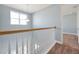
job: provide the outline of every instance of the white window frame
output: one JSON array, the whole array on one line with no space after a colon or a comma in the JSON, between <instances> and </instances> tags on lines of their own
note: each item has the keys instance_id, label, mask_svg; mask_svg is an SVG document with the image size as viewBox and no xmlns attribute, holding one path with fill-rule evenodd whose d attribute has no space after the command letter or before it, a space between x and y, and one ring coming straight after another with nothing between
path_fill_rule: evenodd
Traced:
<instances>
[{"instance_id":1,"label":"white window frame","mask_svg":"<svg viewBox=\"0 0 79 59\"><path fill-rule=\"evenodd\" d=\"M11 25L28 25L28 23L30 21L27 14L24 13L18 12L17 11L14 11L12 10L10 11L10 23ZM15 13L16 16L14 16L15 18L12 18L13 17L12 12ZM25 19L21 19L21 15L23 17L26 16ZM18 17L16 17L17 15L16 14L18 14ZM12 20L12 19L16 19L16 20ZM23 16L23 15L25 15Z\"/></svg>"}]
</instances>

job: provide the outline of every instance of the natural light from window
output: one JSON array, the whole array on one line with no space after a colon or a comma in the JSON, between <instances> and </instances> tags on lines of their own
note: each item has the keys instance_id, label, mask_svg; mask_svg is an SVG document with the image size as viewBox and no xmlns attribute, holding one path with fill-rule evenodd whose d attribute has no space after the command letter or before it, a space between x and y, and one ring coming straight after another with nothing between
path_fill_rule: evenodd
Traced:
<instances>
[{"instance_id":1,"label":"natural light from window","mask_svg":"<svg viewBox=\"0 0 79 59\"><path fill-rule=\"evenodd\" d=\"M14 11L10 11L10 15L11 19L10 18L11 22L10 20L11 25L28 25L28 23L30 20L29 21L28 16L29 15L18 12Z\"/></svg>"}]
</instances>

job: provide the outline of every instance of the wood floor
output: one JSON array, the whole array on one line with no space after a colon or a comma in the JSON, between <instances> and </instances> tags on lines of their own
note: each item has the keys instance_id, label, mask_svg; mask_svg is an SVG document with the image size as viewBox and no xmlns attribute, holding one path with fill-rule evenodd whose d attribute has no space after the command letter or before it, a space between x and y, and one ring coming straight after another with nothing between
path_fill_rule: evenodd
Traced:
<instances>
[{"instance_id":1,"label":"wood floor","mask_svg":"<svg viewBox=\"0 0 79 59\"><path fill-rule=\"evenodd\" d=\"M64 43L62 44L56 43L54 47L47 53L49 54L79 54L79 50L78 37L76 35L64 34Z\"/></svg>"}]
</instances>

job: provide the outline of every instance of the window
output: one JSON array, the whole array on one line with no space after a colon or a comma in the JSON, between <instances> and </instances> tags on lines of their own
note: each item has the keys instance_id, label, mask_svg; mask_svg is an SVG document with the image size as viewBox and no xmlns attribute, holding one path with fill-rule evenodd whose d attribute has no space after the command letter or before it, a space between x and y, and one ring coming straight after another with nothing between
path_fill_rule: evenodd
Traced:
<instances>
[{"instance_id":1,"label":"window","mask_svg":"<svg viewBox=\"0 0 79 59\"><path fill-rule=\"evenodd\" d=\"M11 11L10 14L11 20L11 24L14 25L27 25L30 20L29 20L27 15L25 14L13 11Z\"/></svg>"}]
</instances>

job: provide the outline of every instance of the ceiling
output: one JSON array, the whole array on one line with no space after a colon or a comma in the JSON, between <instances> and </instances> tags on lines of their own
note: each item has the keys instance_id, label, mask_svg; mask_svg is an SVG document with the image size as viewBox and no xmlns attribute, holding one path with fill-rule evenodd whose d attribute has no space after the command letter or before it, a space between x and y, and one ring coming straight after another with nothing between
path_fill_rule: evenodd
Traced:
<instances>
[{"instance_id":1,"label":"ceiling","mask_svg":"<svg viewBox=\"0 0 79 59\"><path fill-rule=\"evenodd\" d=\"M52 4L5 4L6 6L20 10L25 12L32 13L36 12L47 7L51 5Z\"/></svg>"},{"instance_id":2,"label":"ceiling","mask_svg":"<svg viewBox=\"0 0 79 59\"><path fill-rule=\"evenodd\" d=\"M72 12L76 12L77 8L79 5L77 4L66 4L62 6L62 11L64 15L74 13Z\"/></svg>"}]
</instances>

